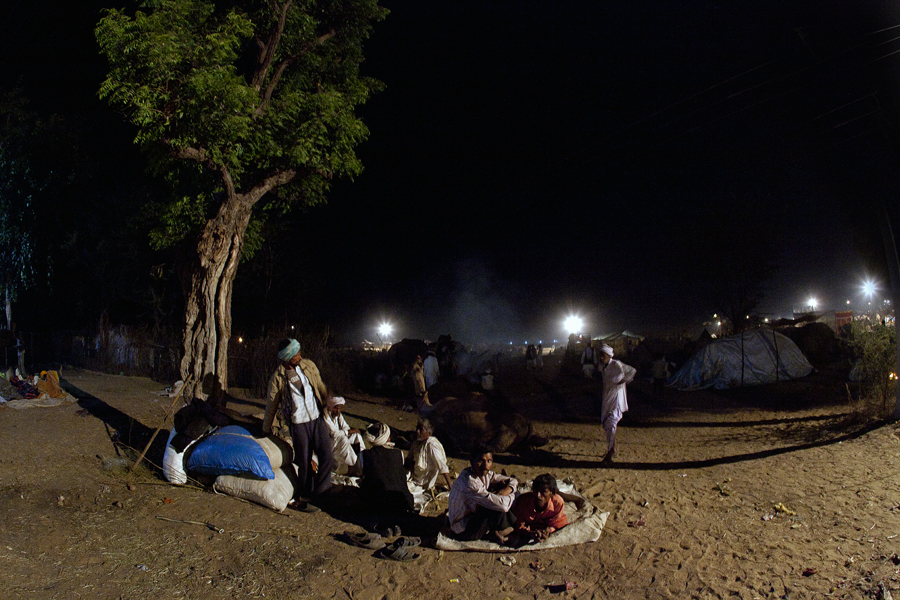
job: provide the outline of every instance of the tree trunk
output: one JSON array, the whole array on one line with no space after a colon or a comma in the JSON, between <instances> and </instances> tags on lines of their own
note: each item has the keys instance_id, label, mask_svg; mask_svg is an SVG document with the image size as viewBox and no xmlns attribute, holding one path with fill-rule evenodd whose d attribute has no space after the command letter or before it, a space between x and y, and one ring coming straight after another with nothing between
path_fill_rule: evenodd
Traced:
<instances>
[{"instance_id":1,"label":"tree trunk","mask_svg":"<svg viewBox=\"0 0 900 600\"><path fill-rule=\"evenodd\" d=\"M8 284L5 288L5 314L7 322L7 329L12 332L12 319L11 317L12 311L10 293L10 287Z\"/></svg>"},{"instance_id":2,"label":"tree trunk","mask_svg":"<svg viewBox=\"0 0 900 600\"><path fill-rule=\"evenodd\" d=\"M186 304L183 343L184 354L181 363L180 373L183 380L192 377L183 394L186 401L195 398L208 399L218 406L224 406L228 383L228 346L231 335L231 304L233 283L241 257L244 237L250 217L252 204L244 196L231 191L216 216L205 223L199 238L196 256L185 291Z\"/></svg>"}]
</instances>

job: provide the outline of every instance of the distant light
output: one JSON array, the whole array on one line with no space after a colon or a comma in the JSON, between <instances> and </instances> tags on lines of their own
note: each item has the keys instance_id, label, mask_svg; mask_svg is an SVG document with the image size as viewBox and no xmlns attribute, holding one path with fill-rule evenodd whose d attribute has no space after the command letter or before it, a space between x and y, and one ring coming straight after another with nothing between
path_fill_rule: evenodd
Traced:
<instances>
[{"instance_id":1,"label":"distant light","mask_svg":"<svg viewBox=\"0 0 900 600\"><path fill-rule=\"evenodd\" d=\"M292 330L294 330L294 326L292 324L291 329Z\"/></svg>"},{"instance_id":2,"label":"distant light","mask_svg":"<svg viewBox=\"0 0 900 600\"><path fill-rule=\"evenodd\" d=\"M717 321L717 326L721 326L721 321Z\"/></svg>"},{"instance_id":3,"label":"distant light","mask_svg":"<svg viewBox=\"0 0 900 600\"><path fill-rule=\"evenodd\" d=\"M717 315L717 313L714 313L713 318L718 318Z\"/></svg>"},{"instance_id":4,"label":"distant light","mask_svg":"<svg viewBox=\"0 0 900 600\"><path fill-rule=\"evenodd\" d=\"M567 333L581 333L583 329L584 325L583 320L579 317L575 315L571 315L565 319L564 323L564 327Z\"/></svg>"},{"instance_id":5,"label":"distant light","mask_svg":"<svg viewBox=\"0 0 900 600\"><path fill-rule=\"evenodd\" d=\"M511 341L510 340L509 345L512 345L514 343Z\"/></svg>"},{"instance_id":6,"label":"distant light","mask_svg":"<svg viewBox=\"0 0 900 600\"><path fill-rule=\"evenodd\" d=\"M392 325L384 321L379 327L379 334L385 337L390 336L393 329Z\"/></svg>"},{"instance_id":7,"label":"distant light","mask_svg":"<svg viewBox=\"0 0 900 600\"><path fill-rule=\"evenodd\" d=\"M769 318L764 318L764 322L768 323L769 322Z\"/></svg>"},{"instance_id":8,"label":"distant light","mask_svg":"<svg viewBox=\"0 0 900 600\"><path fill-rule=\"evenodd\" d=\"M846 302L847 305L850 305L850 301L849 298Z\"/></svg>"},{"instance_id":9,"label":"distant light","mask_svg":"<svg viewBox=\"0 0 900 600\"><path fill-rule=\"evenodd\" d=\"M745 318L748 319L751 317L748 315L747 314Z\"/></svg>"},{"instance_id":10,"label":"distant light","mask_svg":"<svg viewBox=\"0 0 900 600\"><path fill-rule=\"evenodd\" d=\"M238 337L238 343L242 343L243 341L242 337Z\"/></svg>"},{"instance_id":11,"label":"distant light","mask_svg":"<svg viewBox=\"0 0 900 600\"><path fill-rule=\"evenodd\" d=\"M818 303L816 298L812 297L808 300L808 304L814 311L817 307Z\"/></svg>"},{"instance_id":12,"label":"distant light","mask_svg":"<svg viewBox=\"0 0 900 600\"><path fill-rule=\"evenodd\" d=\"M876 290L876 286L873 280L865 280L862 285L862 290L865 295L870 297L874 294Z\"/></svg>"}]
</instances>

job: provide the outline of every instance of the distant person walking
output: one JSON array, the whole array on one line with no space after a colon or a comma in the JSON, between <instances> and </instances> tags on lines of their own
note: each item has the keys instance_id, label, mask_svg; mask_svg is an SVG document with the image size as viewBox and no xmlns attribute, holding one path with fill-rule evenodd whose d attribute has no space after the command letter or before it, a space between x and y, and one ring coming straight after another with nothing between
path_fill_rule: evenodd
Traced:
<instances>
[{"instance_id":1,"label":"distant person walking","mask_svg":"<svg viewBox=\"0 0 900 600\"><path fill-rule=\"evenodd\" d=\"M589 342L585 347L582 353L581 358L582 371L585 378L592 379L597 370L598 359L597 352Z\"/></svg>"},{"instance_id":2,"label":"distant person walking","mask_svg":"<svg viewBox=\"0 0 900 600\"><path fill-rule=\"evenodd\" d=\"M535 366L536 370L541 370L543 367L543 348L542 343L539 343L536 349Z\"/></svg>"},{"instance_id":3,"label":"distant person walking","mask_svg":"<svg viewBox=\"0 0 900 600\"><path fill-rule=\"evenodd\" d=\"M411 368L411 373L413 382L416 410L420 410L426 406L431 406L428 396L424 371L424 365L421 355L417 355L416 359Z\"/></svg>"},{"instance_id":4,"label":"distant person walking","mask_svg":"<svg viewBox=\"0 0 900 600\"><path fill-rule=\"evenodd\" d=\"M527 346L525 357L526 359L526 364L527 370L534 370L536 367L536 358L537 352L536 347L532 344Z\"/></svg>"},{"instance_id":5,"label":"distant person walking","mask_svg":"<svg viewBox=\"0 0 900 600\"><path fill-rule=\"evenodd\" d=\"M661 355L652 363L651 370L651 374L653 381L653 394L657 397L663 397L665 392L665 385L669 375L669 365L665 356L666 355Z\"/></svg>"},{"instance_id":6,"label":"distant person walking","mask_svg":"<svg viewBox=\"0 0 900 600\"><path fill-rule=\"evenodd\" d=\"M633 380L637 370L613 358L614 351L608 344L603 344L599 350L602 365L603 391L601 414L601 422L606 434L608 447L604 461L611 461L617 454L616 435L617 425L628 408L625 385Z\"/></svg>"}]
</instances>

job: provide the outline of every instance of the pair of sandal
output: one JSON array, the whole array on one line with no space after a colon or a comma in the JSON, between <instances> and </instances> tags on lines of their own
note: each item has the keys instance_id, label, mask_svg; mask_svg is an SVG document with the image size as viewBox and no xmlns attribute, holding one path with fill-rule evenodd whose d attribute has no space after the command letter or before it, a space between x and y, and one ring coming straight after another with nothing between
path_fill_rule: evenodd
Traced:
<instances>
[{"instance_id":1,"label":"pair of sandal","mask_svg":"<svg viewBox=\"0 0 900 600\"><path fill-rule=\"evenodd\" d=\"M415 561L421 558L421 554L415 553L412 549L421 545L421 539L418 537L399 537L396 541L383 547L383 548L376 552L377 557L396 561L407 562Z\"/></svg>"},{"instance_id":2,"label":"pair of sandal","mask_svg":"<svg viewBox=\"0 0 900 600\"><path fill-rule=\"evenodd\" d=\"M421 543L421 539L417 537L400 537L392 543L386 545L381 535L367 532L357 533L345 531L344 536L354 545L372 550L376 550L376 557L399 561L411 561L418 560L422 555L412 552L411 548L418 547Z\"/></svg>"}]
</instances>

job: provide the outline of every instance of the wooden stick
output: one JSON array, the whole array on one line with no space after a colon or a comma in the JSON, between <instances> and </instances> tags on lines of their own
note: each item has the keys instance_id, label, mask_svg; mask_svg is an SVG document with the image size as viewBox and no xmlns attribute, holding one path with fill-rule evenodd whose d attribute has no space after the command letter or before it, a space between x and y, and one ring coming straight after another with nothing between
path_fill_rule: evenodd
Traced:
<instances>
[{"instance_id":1,"label":"wooden stick","mask_svg":"<svg viewBox=\"0 0 900 600\"><path fill-rule=\"evenodd\" d=\"M184 382L184 383L178 391L171 405L165 415L163 421L160 425L154 432L136 461L128 471L133 471L140 463L144 458L155 438L159 432L166 423L176 404L181 397L183 391L186 387L191 378L192 374L190 374Z\"/></svg>"}]
</instances>

